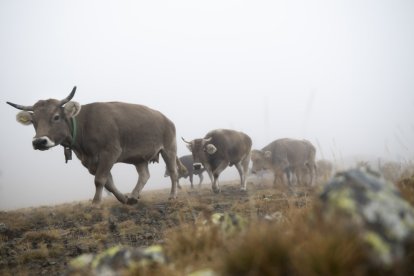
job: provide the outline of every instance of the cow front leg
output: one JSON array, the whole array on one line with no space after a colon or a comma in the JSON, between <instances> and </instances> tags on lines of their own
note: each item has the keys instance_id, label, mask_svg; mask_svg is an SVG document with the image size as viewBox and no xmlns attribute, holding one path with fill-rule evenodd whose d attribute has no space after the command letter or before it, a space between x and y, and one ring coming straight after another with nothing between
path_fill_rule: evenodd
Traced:
<instances>
[{"instance_id":1,"label":"cow front leg","mask_svg":"<svg viewBox=\"0 0 414 276\"><path fill-rule=\"evenodd\" d=\"M190 183L192 190L194 188L193 183L193 174L194 176L193 172L189 172L189 177Z\"/></svg>"},{"instance_id":2,"label":"cow front leg","mask_svg":"<svg viewBox=\"0 0 414 276\"><path fill-rule=\"evenodd\" d=\"M140 193L143 188L148 180L150 176L150 175L147 162L143 162L135 165L137 171L139 176L138 181L136 185L131 194L131 197L128 197L127 202L129 204L135 204L138 202L139 196Z\"/></svg>"},{"instance_id":3,"label":"cow front leg","mask_svg":"<svg viewBox=\"0 0 414 276\"><path fill-rule=\"evenodd\" d=\"M228 166L228 162L222 161L219 166L213 171L213 178L212 189L214 193L220 193L220 189L218 180L219 176L224 169Z\"/></svg>"},{"instance_id":4,"label":"cow front leg","mask_svg":"<svg viewBox=\"0 0 414 276\"><path fill-rule=\"evenodd\" d=\"M101 152L99 157L98 162L93 162L90 167L94 168L96 163L95 183L96 191L92 203L96 204L101 202L102 198L102 192L104 187L108 181L109 178L112 182L112 178L110 172L119 155L118 152L113 151L111 152Z\"/></svg>"},{"instance_id":5,"label":"cow front leg","mask_svg":"<svg viewBox=\"0 0 414 276\"><path fill-rule=\"evenodd\" d=\"M124 204L127 203L127 197L118 190L115 186L113 182L113 179L111 173L109 173L106 184L105 183L105 188L113 194L120 202Z\"/></svg>"},{"instance_id":6,"label":"cow front leg","mask_svg":"<svg viewBox=\"0 0 414 276\"><path fill-rule=\"evenodd\" d=\"M198 174L199 178L199 189L201 187L204 177L203 178L203 173L199 173L201 174Z\"/></svg>"},{"instance_id":7,"label":"cow front leg","mask_svg":"<svg viewBox=\"0 0 414 276\"><path fill-rule=\"evenodd\" d=\"M95 175L95 179L94 179L96 191L92 202L93 204L97 204L101 202L102 198L102 192L105 184L107 183L108 179L109 172L97 172Z\"/></svg>"}]
</instances>

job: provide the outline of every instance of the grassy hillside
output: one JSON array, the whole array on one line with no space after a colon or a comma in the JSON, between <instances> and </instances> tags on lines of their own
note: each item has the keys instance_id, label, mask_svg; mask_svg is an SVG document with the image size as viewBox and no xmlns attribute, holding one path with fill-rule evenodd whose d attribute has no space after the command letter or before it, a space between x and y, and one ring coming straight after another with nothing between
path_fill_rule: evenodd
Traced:
<instances>
[{"instance_id":1,"label":"grassy hillside","mask_svg":"<svg viewBox=\"0 0 414 276\"><path fill-rule=\"evenodd\" d=\"M367 251L355 233L343 227L340 220L329 222L321 221L316 191L305 187L297 187L295 195L290 194L281 187L276 189L268 183L250 184L247 192L240 192L237 183L222 183L222 194L212 194L210 185L206 184L200 189L191 189L186 185L180 192L177 200L171 201L167 200L169 189L144 192L139 203L133 206L122 205L113 198L108 198L99 206L94 206L89 202L81 202L4 212L0 212L0 275L53 275L67 272L68 264L73 258L84 253L96 253L116 245L143 247L155 244L162 244L169 263L165 266L141 268L125 274L185 275L195 271L208 268L222 275L350 275L389 274L404 275L414 268L414 249L404 260L392 267L380 268L369 265ZM207 225L213 213L229 213L240 219L232 227L224 229ZM398 184L406 198L414 204L414 179L401 180Z\"/></svg>"}]
</instances>

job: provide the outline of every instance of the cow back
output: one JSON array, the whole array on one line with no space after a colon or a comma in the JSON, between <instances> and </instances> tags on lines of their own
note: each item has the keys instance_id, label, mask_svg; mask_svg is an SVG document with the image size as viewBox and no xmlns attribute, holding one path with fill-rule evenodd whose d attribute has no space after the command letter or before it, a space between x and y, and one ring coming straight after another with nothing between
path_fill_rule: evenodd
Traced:
<instances>
[{"instance_id":1,"label":"cow back","mask_svg":"<svg viewBox=\"0 0 414 276\"><path fill-rule=\"evenodd\" d=\"M251 149L252 143L251 139L249 136L242 132L226 129L217 129L219 130L214 130L206 134L204 138L206 139L211 138L210 143L216 146L217 150L216 154L215 154L210 157L210 161L214 163L216 159L226 160L232 165L238 162L246 157L249 153Z\"/></svg>"},{"instance_id":2,"label":"cow back","mask_svg":"<svg viewBox=\"0 0 414 276\"><path fill-rule=\"evenodd\" d=\"M316 150L314 146L310 142L306 140L299 140L287 138L283 138L274 141L262 149L264 151L268 151L272 152L272 163L275 164L283 162L287 163L291 166L301 166L306 163L314 163L315 156Z\"/></svg>"}]
</instances>

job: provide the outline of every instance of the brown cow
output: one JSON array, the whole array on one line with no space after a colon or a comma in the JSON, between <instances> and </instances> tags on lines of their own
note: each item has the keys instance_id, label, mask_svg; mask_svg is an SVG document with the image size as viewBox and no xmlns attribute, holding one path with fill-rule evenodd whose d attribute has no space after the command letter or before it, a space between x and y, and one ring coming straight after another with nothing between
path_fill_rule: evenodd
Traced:
<instances>
[{"instance_id":1,"label":"brown cow","mask_svg":"<svg viewBox=\"0 0 414 276\"><path fill-rule=\"evenodd\" d=\"M219 193L220 191L218 180L220 173L229 166L235 165L239 173L241 182L241 190L246 191L246 176L250 159L250 154L252 143L251 138L245 133L227 129L216 129L218 130L213 130L206 134L204 138L196 139L189 142L182 138L187 144L188 149L192 152L194 163L194 169L199 170L203 165L212 180L212 188L215 193Z\"/></svg>"},{"instance_id":2,"label":"brown cow","mask_svg":"<svg viewBox=\"0 0 414 276\"><path fill-rule=\"evenodd\" d=\"M148 168L148 162L158 162L160 153L165 162L171 178L171 189L170 198L175 198L178 179L177 162L180 164L176 155L176 137L175 126L168 118L158 111L154 110L142 105L114 102L103 103L99 102L84 105L71 101L76 91L75 86L69 96L62 100L51 99L38 101L32 106L23 106L7 102L12 106L23 111L17 114L17 121L25 125L33 124L36 132L32 142L34 149L41 150L46 150L58 145L63 145L68 160L72 149L84 165L95 178L96 192L92 202L98 204L101 200L103 187L112 192L120 202L131 204L136 203L140 193L150 176ZM114 164L119 162L135 165L139 176L138 181L130 197L123 195L115 186L110 172Z\"/></svg>"},{"instance_id":3,"label":"brown cow","mask_svg":"<svg viewBox=\"0 0 414 276\"><path fill-rule=\"evenodd\" d=\"M304 182L303 180L306 175L302 172L305 167L310 174L310 180L311 186L314 182L316 169L315 162L316 149L308 140L298 140L287 138L275 140L261 150L252 150L251 156L252 164L252 173L255 173L261 170L272 170L274 174L274 185L276 185L278 179L282 179L284 183L284 176L286 176L290 188L291 182L291 178L294 174L299 182Z\"/></svg>"}]
</instances>

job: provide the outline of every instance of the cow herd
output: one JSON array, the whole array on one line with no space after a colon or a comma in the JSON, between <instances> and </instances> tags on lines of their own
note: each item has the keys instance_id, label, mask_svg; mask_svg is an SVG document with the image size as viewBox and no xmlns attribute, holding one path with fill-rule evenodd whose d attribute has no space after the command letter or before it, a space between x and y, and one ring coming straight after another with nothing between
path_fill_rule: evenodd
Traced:
<instances>
[{"instance_id":1,"label":"cow herd","mask_svg":"<svg viewBox=\"0 0 414 276\"><path fill-rule=\"evenodd\" d=\"M260 150L252 150L252 140L246 133L228 129L218 129L208 132L204 137L188 141L182 137L192 155L177 158L176 132L174 123L160 112L142 105L117 102L98 102L82 105L70 100L75 96L76 86L64 100L51 99L38 101L32 106L25 106L7 102L11 106L21 110L16 117L17 121L25 125L33 125L36 133L32 141L33 148L37 150L46 150L58 145L64 146L66 159L70 160L72 150L93 176L96 190L92 203L100 203L102 196L102 191L104 187L113 194L122 203L133 204L137 202L141 191L150 177L148 167L149 162L158 162L160 154L166 165L165 175L171 178L170 198L176 198L180 177L190 177L191 187L193 187L193 175L199 175L201 184L203 171L207 171L212 183L212 190L216 193L220 192L218 177L229 166L235 166L240 176L240 189L245 192L250 160L252 163L252 173L270 169L274 175L274 184L280 180L289 186L294 182L311 185L315 182L316 170L315 157L316 149L308 140L279 139L272 142ZM135 165L138 175L138 181L130 196L123 195L114 184L111 173L113 165L120 162Z\"/></svg>"}]
</instances>

